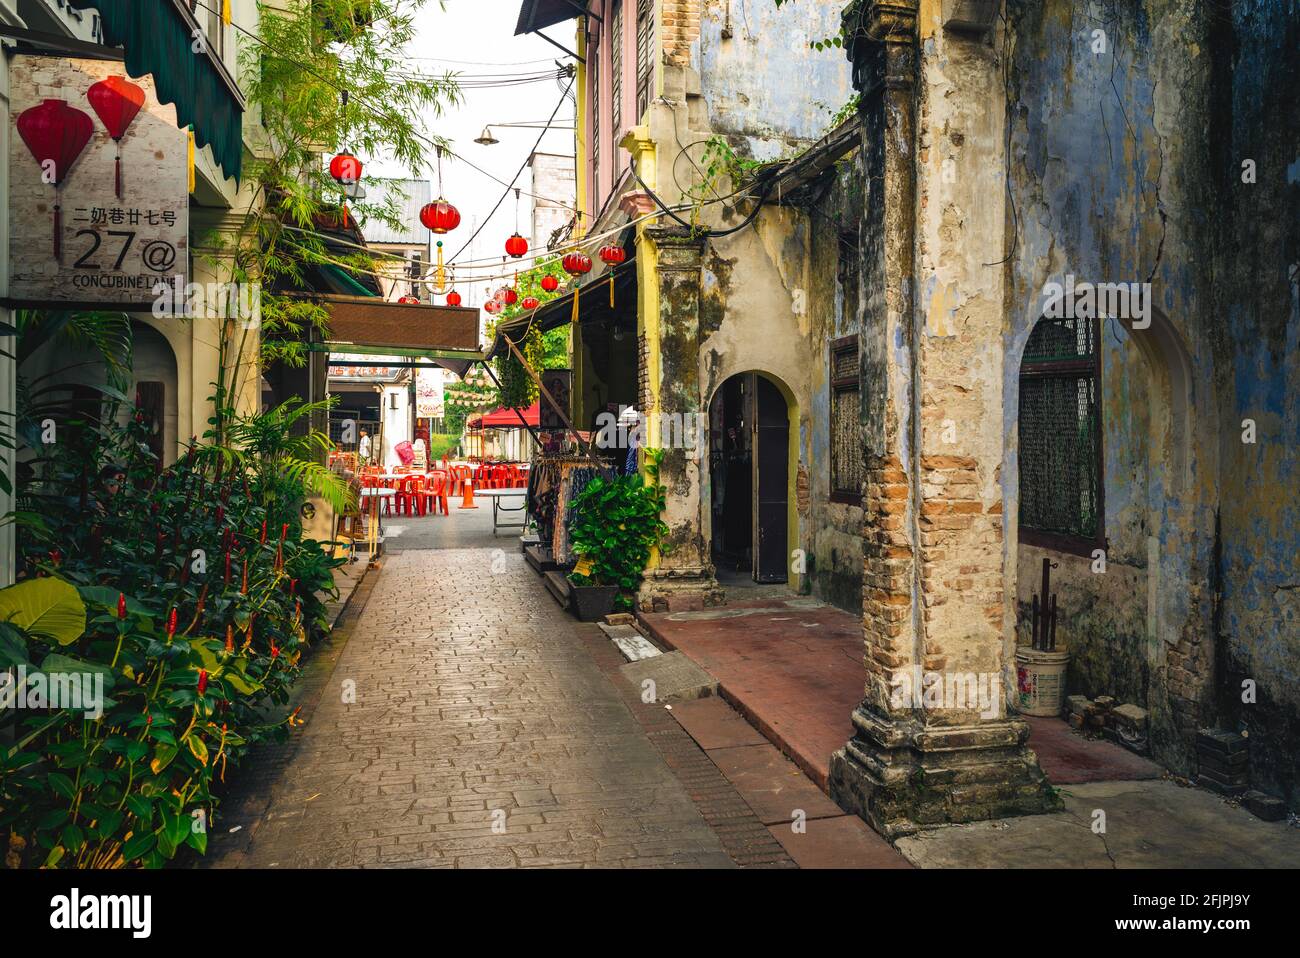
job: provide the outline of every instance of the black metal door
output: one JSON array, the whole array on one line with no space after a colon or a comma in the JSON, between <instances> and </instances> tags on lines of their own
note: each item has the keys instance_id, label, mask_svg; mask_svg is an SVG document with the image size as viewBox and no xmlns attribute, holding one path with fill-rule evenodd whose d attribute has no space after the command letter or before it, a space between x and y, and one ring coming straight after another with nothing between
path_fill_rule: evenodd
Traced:
<instances>
[{"instance_id":1,"label":"black metal door","mask_svg":"<svg viewBox=\"0 0 1300 958\"><path fill-rule=\"evenodd\" d=\"M755 433L756 495L754 578L759 582L786 582L788 578L788 454L789 428L787 406L784 396L773 383L760 375L755 375L756 397Z\"/></svg>"}]
</instances>

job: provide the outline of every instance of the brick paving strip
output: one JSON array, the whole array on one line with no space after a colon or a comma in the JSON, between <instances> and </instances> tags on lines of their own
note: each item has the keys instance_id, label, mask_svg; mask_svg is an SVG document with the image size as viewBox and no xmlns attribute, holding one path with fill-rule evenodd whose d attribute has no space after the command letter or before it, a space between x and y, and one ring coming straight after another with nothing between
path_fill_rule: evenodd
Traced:
<instances>
[{"instance_id":1,"label":"brick paving strip","mask_svg":"<svg viewBox=\"0 0 1300 958\"><path fill-rule=\"evenodd\" d=\"M788 855L716 767L662 706L645 705L615 672L622 657L594 626L578 625L557 607L516 551L485 549L393 552L380 573L366 576L334 633L315 654L297 692L307 723L288 743L261 749L247 760L222 807L203 867L516 867L793 866ZM355 704L344 702L344 682L355 682Z\"/></svg>"}]
</instances>

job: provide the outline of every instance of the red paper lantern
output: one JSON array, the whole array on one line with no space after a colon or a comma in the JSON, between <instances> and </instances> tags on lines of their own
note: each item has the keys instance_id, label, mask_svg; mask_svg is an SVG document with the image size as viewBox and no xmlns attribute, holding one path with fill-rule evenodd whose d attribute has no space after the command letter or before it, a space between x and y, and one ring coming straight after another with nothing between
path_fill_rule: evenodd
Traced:
<instances>
[{"instance_id":1,"label":"red paper lantern","mask_svg":"<svg viewBox=\"0 0 1300 958\"><path fill-rule=\"evenodd\" d=\"M457 291L453 290L447 294L446 303L449 306L456 307L461 305L462 299L461 295Z\"/></svg>"},{"instance_id":2,"label":"red paper lantern","mask_svg":"<svg viewBox=\"0 0 1300 958\"><path fill-rule=\"evenodd\" d=\"M122 198L121 154L120 143L130 125L145 103L145 93L142 87L121 76L111 76L92 85L87 92L87 98L118 147L115 163L115 193L118 198Z\"/></svg>"},{"instance_id":3,"label":"red paper lantern","mask_svg":"<svg viewBox=\"0 0 1300 958\"><path fill-rule=\"evenodd\" d=\"M499 303L494 300L489 300L484 303L483 309L490 314L494 314L501 308Z\"/></svg>"},{"instance_id":4,"label":"red paper lantern","mask_svg":"<svg viewBox=\"0 0 1300 958\"><path fill-rule=\"evenodd\" d=\"M527 252L528 248L528 244L524 237L516 232L507 239L505 245L505 249L508 255L515 258L522 258Z\"/></svg>"},{"instance_id":5,"label":"red paper lantern","mask_svg":"<svg viewBox=\"0 0 1300 958\"><path fill-rule=\"evenodd\" d=\"M572 252L563 256L562 265L566 272L575 276L587 273L591 270L592 266L591 258L585 254L580 252Z\"/></svg>"},{"instance_id":6,"label":"red paper lantern","mask_svg":"<svg viewBox=\"0 0 1300 958\"><path fill-rule=\"evenodd\" d=\"M523 299L520 305L524 310L529 311L535 310L539 307L540 303L538 299L529 295Z\"/></svg>"},{"instance_id":7,"label":"red paper lantern","mask_svg":"<svg viewBox=\"0 0 1300 958\"><path fill-rule=\"evenodd\" d=\"M361 177L363 165L357 157L347 153L340 153L331 160L329 168L330 175L339 183L345 185L355 184Z\"/></svg>"},{"instance_id":8,"label":"red paper lantern","mask_svg":"<svg viewBox=\"0 0 1300 958\"><path fill-rule=\"evenodd\" d=\"M401 304L419 304L420 300L414 296L407 295L399 298L398 302Z\"/></svg>"},{"instance_id":9,"label":"red paper lantern","mask_svg":"<svg viewBox=\"0 0 1300 958\"><path fill-rule=\"evenodd\" d=\"M547 273L540 281L541 288L548 293L553 292L558 288L559 282L557 278Z\"/></svg>"},{"instance_id":10,"label":"red paper lantern","mask_svg":"<svg viewBox=\"0 0 1300 958\"><path fill-rule=\"evenodd\" d=\"M615 245L606 245L601 248L598 255L607 265L612 266L619 264L625 261L626 257L626 252L623 247Z\"/></svg>"},{"instance_id":11,"label":"red paper lantern","mask_svg":"<svg viewBox=\"0 0 1300 958\"><path fill-rule=\"evenodd\" d=\"M518 292L512 287L503 287L497 291L497 300L507 306L513 306L518 300Z\"/></svg>"},{"instance_id":12,"label":"red paper lantern","mask_svg":"<svg viewBox=\"0 0 1300 958\"><path fill-rule=\"evenodd\" d=\"M93 135L94 122L90 115L59 99L46 99L40 105L27 109L17 118L16 125L20 136L44 171L48 169L57 194L53 209L53 239L54 255L57 260L61 252L61 221L58 191L66 181L74 164Z\"/></svg>"},{"instance_id":13,"label":"red paper lantern","mask_svg":"<svg viewBox=\"0 0 1300 958\"><path fill-rule=\"evenodd\" d=\"M423 225L435 234L445 234L456 228L462 219L458 210L444 199L440 198L434 202L427 204L420 210L420 219Z\"/></svg>"}]
</instances>

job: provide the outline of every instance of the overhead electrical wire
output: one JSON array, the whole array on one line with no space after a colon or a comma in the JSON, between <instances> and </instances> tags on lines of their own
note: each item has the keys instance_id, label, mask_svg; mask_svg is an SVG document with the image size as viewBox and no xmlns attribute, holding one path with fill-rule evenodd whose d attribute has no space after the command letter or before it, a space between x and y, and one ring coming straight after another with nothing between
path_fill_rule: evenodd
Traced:
<instances>
[{"instance_id":1,"label":"overhead electrical wire","mask_svg":"<svg viewBox=\"0 0 1300 958\"><path fill-rule=\"evenodd\" d=\"M336 83L314 70L308 65L291 57L286 56L254 33L237 24L232 24L233 28L279 56L301 67L321 82L343 95L346 91ZM478 172L501 184L506 183L449 148L412 129L412 136L428 145L460 160ZM546 200L568 210L576 211L576 207L558 198L543 196L524 189L523 193L533 198ZM366 103L377 114L386 116L391 115L361 97L355 97L357 103ZM195 4L211 12L220 12L201 0L194 0Z\"/></svg>"},{"instance_id":2,"label":"overhead electrical wire","mask_svg":"<svg viewBox=\"0 0 1300 958\"><path fill-rule=\"evenodd\" d=\"M515 189L515 183L526 168L532 156L540 145L542 140L567 99L568 90L576 78L570 78L569 84L565 89L545 125L541 130L531 149L501 196L491 210L457 252L449 258L449 263L454 264L457 256L464 252L487 224L510 192ZM516 199L520 191L516 190Z\"/></svg>"}]
</instances>

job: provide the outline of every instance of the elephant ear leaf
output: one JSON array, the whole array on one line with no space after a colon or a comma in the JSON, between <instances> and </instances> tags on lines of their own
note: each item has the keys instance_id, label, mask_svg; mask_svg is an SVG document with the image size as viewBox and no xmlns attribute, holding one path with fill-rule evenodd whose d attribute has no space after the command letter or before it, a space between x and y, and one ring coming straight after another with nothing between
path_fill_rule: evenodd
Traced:
<instances>
[{"instance_id":1,"label":"elephant ear leaf","mask_svg":"<svg viewBox=\"0 0 1300 958\"><path fill-rule=\"evenodd\" d=\"M23 581L0 590L0 621L5 621L33 636L52 641L62 646L70 644L84 633L86 625L85 605L75 587L62 579L43 577Z\"/></svg>"}]
</instances>

